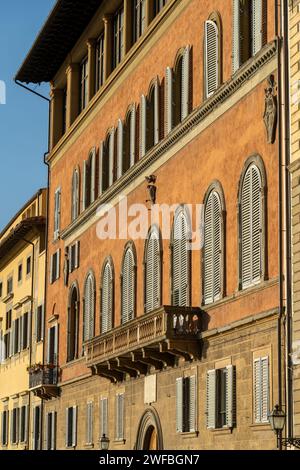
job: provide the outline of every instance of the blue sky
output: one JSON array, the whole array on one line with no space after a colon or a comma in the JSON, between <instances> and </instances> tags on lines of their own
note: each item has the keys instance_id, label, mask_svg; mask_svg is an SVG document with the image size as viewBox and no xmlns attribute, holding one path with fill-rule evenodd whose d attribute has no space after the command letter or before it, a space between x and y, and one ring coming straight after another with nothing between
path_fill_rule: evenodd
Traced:
<instances>
[{"instance_id":1,"label":"blue sky","mask_svg":"<svg viewBox=\"0 0 300 470\"><path fill-rule=\"evenodd\" d=\"M43 156L48 144L48 103L14 84L13 78L26 55L54 4L55 0L16 0L9 2L1 2L0 21L0 80L6 83L6 105L0 105L0 227L0 231L13 216L39 188L46 185L46 167L43 162ZM47 95L49 88L45 85L36 89Z\"/></svg>"}]
</instances>

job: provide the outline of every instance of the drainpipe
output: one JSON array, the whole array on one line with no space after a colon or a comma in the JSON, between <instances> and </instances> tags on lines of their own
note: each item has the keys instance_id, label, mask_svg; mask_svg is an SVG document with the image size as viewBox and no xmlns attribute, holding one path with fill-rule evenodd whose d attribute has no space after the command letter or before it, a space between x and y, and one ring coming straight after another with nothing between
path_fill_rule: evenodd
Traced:
<instances>
[{"instance_id":1,"label":"drainpipe","mask_svg":"<svg viewBox=\"0 0 300 470\"><path fill-rule=\"evenodd\" d=\"M47 161L47 156L49 155L50 143L50 134L51 112L51 100L43 95L33 90L19 81L15 79L15 84L28 91L44 100L48 102L48 151L44 153L44 162L47 166L47 200L46 217L45 240L46 251L45 268L45 276L44 299L44 307L46 307L47 287L47 280L48 258L47 254L48 252L48 237L49 215L49 195L50 173L50 169L49 164ZM44 401L45 400L41 399L41 413L40 440L40 444L41 450L43 447L43 433L44 425L43 427L44 415ZM46 309L44 308L44 320L43 330L44 334L43 341L43 361L46 355L45 346L46 324ZM28 426L28 438L29 440L30 423ZM30 418L28 421L30 422Z\"/></svg>"},{"instance_id":2,"label":"drainpipe","mask_svg":"<svg viewBox=\"0 0 300 470\"><path fill-rule=\"evenodd\" d=\"M276 35L278 42L278 143L279 165L279 200L278 204L279 210L279 272L280 276L279 287L279 307L278 330L278 405L282 408L284 402L286 406L287 424L286 431L289 438L291 435L292 418L291 397L292 390L291 383L291 373L290 366L291 358L290 354L291 348L291 241L290 218L290 196L291 192L290 187L290 179L288 167L290 162L289 154L290 150L289 145L289 93L288 64L287 60L288 54L288 42L287 38L288 30L288 0L281 0L280 3L275 2L275 15ZM285 351L284 370L283 367L282 346L283 332L283 327L285 327ZM283 397L283 370L285 373L285 393ZM282 444L280 438L280 447L282 450Z\"/></svg>"}]
</instances>

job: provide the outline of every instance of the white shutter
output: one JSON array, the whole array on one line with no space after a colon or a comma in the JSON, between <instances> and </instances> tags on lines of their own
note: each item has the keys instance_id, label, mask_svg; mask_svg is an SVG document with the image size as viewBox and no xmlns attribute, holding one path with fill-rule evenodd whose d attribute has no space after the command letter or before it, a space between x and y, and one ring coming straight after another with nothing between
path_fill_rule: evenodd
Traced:
<instances>
[{"instance_id":1,"label":"white shutter","mask_svg":"<svg viewBox=\"0 0 300 470\"><path fill-rule=\"evenodd\" d=\"M130 117L130 167L134 166L135 162L136 144L136 108L137 107L133 106Z\"/></svg>"},{"instance_id":2,"label":"white shutter","mask_svg":"<svg viewBox=\"0 0 300 470\"><path fill-rule=\"evenodd\" d=\"M213 21L206 21L205 24L205 80L206 98L210 97L215 91L218 87L219 83L219 32L217 24Z\"/></svg>"},{"instance_id":3,"label":"white shutter","mask_svg":"<svg viewBox=\"0 0 300 470\"><path fill-rule=\"evenodd\" d=\"M189 378L189 432L196 432L197 422L197 385L196 376L192 376L190 377Z\"/></svg>"},{"instance_id":4,"label":"white shutter","mask_svg":"<svg viewBox=\"0 0 300 470\"><path fill-rule=\"evenodd\" d=\"M73 406L72 424L72 446L75 447L77 446L77 406Z\"/></svg>"},{"instance_id":5,"label":"white shutter","mask_svg":"<svg viewBox=\"0 0 300 470\"><path fill-rule=\"evenodd\" d=\"M57 418L57 414L54 410L54 412L52 412L52 420L51 437L51 450L56 450L56 434Z\"/></svg>"},{"instance_id":6,"label":"white shutter","mask_svg":"<svg viewBox=\"0 0 300 470\"><path fill-rule=\"evenodd\" d=\"M160 102L159 89L159 85L158 80L157 80L154 86L154 145L158 144L158 143L160 139Z\"/></svg>"},{"instance_id":7,"label":"white shutter","mask_svg":"<svg viewBox=\"0 0 300 470\"><path fill-rule=\"evenodd\" d=\"M84 340L86 341L92 339L94 335L94 305L95 301L94 294L95 296L94 287L94 283L93 276L89 275L86 281L85 291L84 306Z\"/></svg>"},{"instance_id":8,"label":"white shutter","mask_svg":"<svg viewBox=\"0 0 300 470\"><path fill-rule=\"evenodd\" d=\"M183 378L177 378L176 381L176 432L179 433L183 432Z\"/></svg>"},{"instance_id":9,"label":"white shutter","mask_svg":"<svg viewBox=\"0 0 300 470\"><path fill-rule=\"evenodd\" d=\"M181 122L189 115L190 109L190 63L191 49L188 45L184 52L182 62L182 84L181 88L182 92L182 99L181 106L182 104L181 113Z\"/></svg>"},{"instance_id":10,"label":"white shutter","mask_svg":"<svg viewBox=\"0 0 300 470\"><path fill-rule=\"evenodd\" d=\"M61 250L59 249L56 253L56 279L54 280L58 280L60 277L60 258Z\"/></svg>"},{"instance_id":11,"label":"white shutter","mask_svg":"<svg viewBox=\"0 0 300 470\"><path fill-rule=\"evenodd\" d=\"M221 203L219 195L214 190L209 197L205 209L204 243L204 300L206 304L212 303L221 297L222 267L222 220Z\"/></svg>"},{"instance_id":12,"label":"white shutter","mask_svg":"<svg viewBox=\"0 0 300 470\"><path fill-rule=\"evenodd\" d=\"M80 260L79 262L80 250L80 241L76 241L75 246L75 264L74 262L75 269L78 269L79 268L79 264Z\"/></svg>"},{"instance_id":13,"label":"white shutter","mask_svg":"<svg viewBox=\"0 0 300 470\"><path fill-rule=\"evenodd\" d=\"M116 440L120 440L124 438L124 394L118 394L120 395L116 395Z\"/></svg>"},{"instance_id":14,"label":"white shutter","mask_svg":"<svg viewBox=\"0 0 300 470\"><path fill-rule=\"evenodd\" d=\"M256 423L267 423L269 420L268 413L269 415L269 360L268 356L263 358L259 358L254 361L254 418Z\"/></svg>"},{"instance_id":15,"label":"white shutter","mask_svg":"<svg viewBox=\"0 0 300 470\"><path fill-rule=\"evenodd\" d=\"M160 255L159 242L157 234L153 230L148 241L146 260L146 312L148 313L160 306Z\"/></svg>"},{"instance_id":16,"label":"white shutter","mask_svg":"<svg viewBox=\"0 0 300 470\"><path fill-rule=\"evenodd\" d=\"M174 80L173 76L174 72L173 72L172 68L168 67L166 70L165 85L165 134L167 135L172 131L173 127L174 112L173 87L173 80Z\"/></svg>"},{"instance_id":17,"label":"white shutter","mask_svg":"<svg viewBox=\"0 0 300 470\"><path fill-rule=\"evenodd\" d=\"M240 65L241 45L240 40L241 42L240 31L240 0L233 0L233 40L232 59L232 63L233 75L239 69Z\"/></svg>"},{"instance_id":18,"label":"white shutter","mask_svg":"<svg viewBox=\"0 0 300 470\"><path fill-rule=\"evenodd\" d=\"M233 366L229 366L225 369L227 370L226 375L226 423L227 427L232 428L234 427L235 423L235 405L236 407L235 400L235 367Z\"/></svg>"},{"instance_id":19,"label":"white shutter","mask_svg":"<svg viewBox=\"0 0 300 470\"><path fill-rule=\"evenodd\" d=\"M78 211L79 197L79 174L77 170L74 170L73 174L72 185L72 221L76 220L78 216L79 210Z\"/></svg>"},{"instance_id":20,"label":"white shutter","mask_svg":"<svg viewBox=\"0 0 300 470\"><path fill-rule=\"evenodd\" d=\"M54 238L55 240L58 239L60 231L60 222L61 202L61 189L59 188L55 191L55 195L54 222Z\"/></svg>"},{"instance_id":21,"label":"white shutter","mask_svg":"<svg viewBox=\"0 0 300 470\"><path fill-rule=\"evenodd\" d=\"M102 317L101 334L108 332L112 327L112 313L113 315L112 309L113 305L112 286L112 276L111 269L109 263L107 263L104 269L103 275L102 286Z\"/></svg>"},{"instance_id":22,"label":"white shutter","mask_svg":"<svg viewBox=\"0 0 300 470\"><path fill-rule=\"evenodd\" d=\"M105 143L101 142L99 152L99 196L101 196L104 190L104 148L104 144Z\"/></svg>"},{"instance_id":23,"label":"white shutter","mask_svg":"<svg viewBox=\"0 0 300 470\"><path fill-rule=\"evenodd\" d=\"M261 49L263 45L263 6L264 0L253 0L252 3L251 13L252 15L251 19L252 47L252 56L256 55Z\"/></svg>"},{"instance_id":24,"label":"white shutter","mask_svg":"<svg viewBox=\"0 0 300 470\"><path fill-rule=\"evenodd\" d=\"M82 196L82 210L85 211L87 207L87 182L88 166L88 162L86 161L84 161L83 166L83 177Z\"/></svg>"},{"instance_id":25,"label":"white shutter","mask_svg":"<svg viewBox=\"0 0 300 470\"><path fill-rule=\"evenodd\" d=\"M117 179L121 178L123 173L123 164L124 146L123 148L124 142L124 130L123 123L121 119L119 119L118 124L118 154L117 173Z\"/></svg>"},{"instance_id":26,"label":"white shutter","mask_svg":"<svg viewBox=\"0 0 300 470\"><path fill-rule=\"evenodd\" d=\"M241 222L242 226L241 230L242 244L241 250L242 264L242 287L246 288L260 281L262 274L262 188L260 172L256 166L252 165L248 170L245 176L242 189L241 206Z\"/></svg>"},{"instance_id":27,"label":"white shutter","mask_svg":"<svg viewBox=\"0 0 300 470\"><path fill-rule=\"evenodd\" d=\"M134 311L135 289L134 266L134 258L131 249L128 249L125 255L122 273L122 324L126 323L134 318Z\"/></svg>"},{"instance_id":28,"label":"white shutter","mask_svg":"<svg viewBox=\"0 0 300 470\"><path fill-rule=\"evenodd\" d=\"M101 425L100 432L100 439L103 435L108 436L108 399L106 398L102 398L100 401L101 420L100 421Z\"/></svg>"},{"instance_id":29,"label":"white shutter","mask_svg":"<svg viewBox=\"0 0 300 470\"><path fill-rule=\"evenodd\" d=\"M90 200L91 204L95 201L96 197L96 149L93 149L90 159L90 185L91 183L90 192L91 192L90 196Z\"/></svg>"},{"instance_id":30,"label":"white shutter","mask_svg":"<svg viewBox=\"0 0 300 470\"><path fill-rule=\"evenodd\" d=\"M208 430L209 429L215 429L216 427L216 370L212 370L207 372L207 381L206 402L207 425Z\"/></svg>"},{"instance_id":31,"label":"white shutter","mask_svg":"<svg viewBox=\"0 0 300 470\"><path fill-rule=\"evenodd\" d=\"M140 109L140 158L144 157L146 153L147 129L147 100L146 98L143 94L141 98Z\"/></svg>"},{"instance_id":32,"label":"white shutter","mask_svg":"<svg viewBox=\"0 0 300 470\"><path fill-rule=\"evenodd\" d=\"M189 299L188 291L189 289L189 264L188 255L189 257L188 248L188 226L185 214L182 210L176 218L174 225L173 257L173 304L176 306L187 306Z\"/></svg>"},{"instance_id":33,"label":"white shutter","mask_svg":"<svg viewBox=\"0 0 300 470\"><path fill-rule=\"evenodd\" d=\"M114 182L114 163L115 143L115 131L113 130L110 135L109 140L108 153L109 151L109 188Z\"/></svg>"}]
</instances>

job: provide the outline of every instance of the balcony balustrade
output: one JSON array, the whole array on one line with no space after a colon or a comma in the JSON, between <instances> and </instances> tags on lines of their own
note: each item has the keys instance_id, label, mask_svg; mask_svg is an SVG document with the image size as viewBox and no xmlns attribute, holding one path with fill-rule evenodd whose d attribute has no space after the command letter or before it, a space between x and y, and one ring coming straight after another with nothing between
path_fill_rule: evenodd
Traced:
<instances>
[{"instance_id":1,"label":"balcony balustrade","mask_svg":"<svg viewBox=\"0 0 300 470\"><path fill-rule=\"evenodd\" d=\"M29 389L37 396L44 399L48 400L54 397L57 397L59 393L58 382L59 369L55 366L47 365L39 365L33 367L29 369Z\"/></svg>"}]
</instances>

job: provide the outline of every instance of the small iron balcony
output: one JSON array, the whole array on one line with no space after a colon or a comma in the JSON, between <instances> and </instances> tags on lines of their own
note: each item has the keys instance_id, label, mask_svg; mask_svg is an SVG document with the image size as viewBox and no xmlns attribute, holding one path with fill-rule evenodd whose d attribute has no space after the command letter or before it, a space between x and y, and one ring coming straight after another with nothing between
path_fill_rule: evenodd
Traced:
<instances>
[{"instance_id":1,"label":"small iron balcony","mask_svg":"<svg viewBox=\"0 0 300 470\"><path fill-rule=\"evenodd\" d=\"M50 365L37 365L29 368L29 390L33 392L37 397L48 400L54 397L57 397L59 393L58 382L59 371L58 367Z\"/></svg>"}]
</instances>

